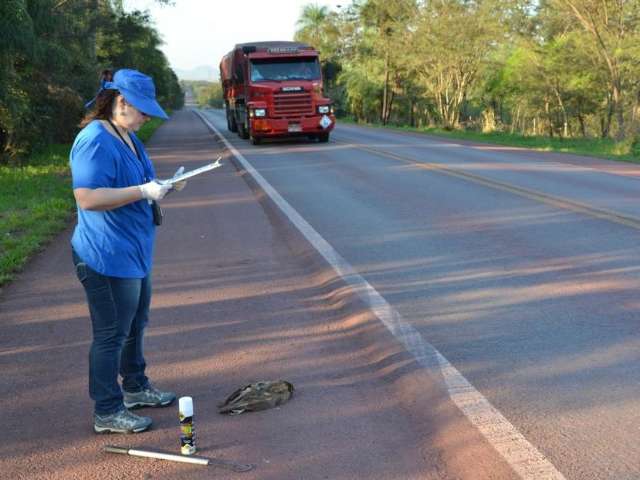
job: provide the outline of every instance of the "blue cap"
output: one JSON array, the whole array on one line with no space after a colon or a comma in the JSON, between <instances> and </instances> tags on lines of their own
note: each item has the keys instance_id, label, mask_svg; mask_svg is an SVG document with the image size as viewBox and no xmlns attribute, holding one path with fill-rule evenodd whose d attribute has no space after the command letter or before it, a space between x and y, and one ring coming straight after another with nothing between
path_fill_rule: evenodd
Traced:
<instances>
[{"instance_id":1,"label":"blue cap","mask_svg":"<svg viewBox=\"0 0 640 480\"><path fill-rule=\"evenodd\" d=\"M157 101L156 98L155 86L151 77L147 76L136 70L128 69L121 69L116 72L112 82L103 81L99 92L105 89L114 89L118 90L125 100L141 112L147 115L165 119L169 118ZM90 106L95 100L95 98L85 106Z\"/></svg>"}]
</instances>

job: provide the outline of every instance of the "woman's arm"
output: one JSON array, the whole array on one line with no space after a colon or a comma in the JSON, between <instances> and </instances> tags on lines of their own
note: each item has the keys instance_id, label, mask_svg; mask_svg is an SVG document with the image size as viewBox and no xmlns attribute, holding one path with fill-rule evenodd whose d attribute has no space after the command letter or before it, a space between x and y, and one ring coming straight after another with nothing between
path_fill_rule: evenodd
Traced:
<instances>
[{"instance_id":1,"label":"woman's arm","mask_svg":"<svg viewBox=\"0 0 640 480\"><path fill-rule=\"evenodd\" d=\"M136 186L117 188L99 188L95 189L83 188L76 188L73 190L76 201L79 207L85 210L96 210L98 211L115 209L133 202L143 199L159 201L173 188L171 184L163 184L153 180L150 182Z\"/></svg>"},{"instance_id":2,"label":"woman's arm","mask_svg":"<svg viewBox=\"0 0 640 480\"><path fill-rule=\"evenodd\" d=\"M141 189L137 186L120 188L99 188L95 189L83 188L77 188L73 190L77 205L84 210L95 210L99 211L115 209L133 202L141 200L143 197Z\"/></svg>"}]
</instances>

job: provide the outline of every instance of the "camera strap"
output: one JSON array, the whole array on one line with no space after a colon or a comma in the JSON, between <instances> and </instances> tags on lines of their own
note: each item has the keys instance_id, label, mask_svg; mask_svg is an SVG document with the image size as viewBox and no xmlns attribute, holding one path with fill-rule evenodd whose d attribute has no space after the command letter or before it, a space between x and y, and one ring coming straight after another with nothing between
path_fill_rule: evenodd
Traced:
<instances>
[{"instance_id":1,"label":"camera strap","mask_svg":"<svg viewBox=\"0 0 640 480\"><path fill-rule=\"evenodd\" d=\"M153 220L154 224L158 226L162 224L163 217L164 215L162 210L158 203L154 200L150 202L151 208L152 206ZM136 145L134 141L129 137L137 158L142 166L145 179L145 181L151 181L151 179L147 177L146 173L147 173L144 163L139 153ZM116 133L123 143L129 148L127 143L121 133L111 121L109 118L107 121L112 128Z\"/></svg>"},{"instance_id":2,"label":"camera strap","mask_svg":"<svg viewBox=\"0 0 640 480\"><path fill-rule=\"evenodd\" d=\"M118 128L114 125L110 119L107 119L107 121L111 127L115 132L123 143L129 147L129 145L126 141L123 136L120 132ZM142 163L142 159L141 159L136 145L134 141L133 141L130 136L129 138L137 159Z\"/></svg>"}]
</instances>

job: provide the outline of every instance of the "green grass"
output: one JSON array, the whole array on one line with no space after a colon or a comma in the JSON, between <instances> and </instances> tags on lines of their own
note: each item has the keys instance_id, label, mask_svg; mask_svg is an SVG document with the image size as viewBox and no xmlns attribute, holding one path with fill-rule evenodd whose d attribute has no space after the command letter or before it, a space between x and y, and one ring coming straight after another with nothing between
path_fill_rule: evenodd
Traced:
<instances>
[{"instance_id":1,"label":"green grass","mask_svg":"<svg viewBox=\"0 0 640 480\"><path fill-rule=\"evenodd\" d=\"M71 215L75 204L71 189L71 182L68 164L69 145L52 145L30 158L28 166L18 167L0 167L0 240L0 286L10 281L14 274L19 271L30 257L39 250L42 244L65 227Z\"/></svg>"},{"instance_id":2,"label":"green grass","mask_svg":"<svg viewBox=\"0 0 640 480\"><path fill-rule=\"evenodd\" d=\"M157 118L153 118L148 121L140 128L138 132L136 132L136 136L144 143L148 141L156 130L164 121L164 120ZM169 115L170 113L168 110L167 112Z\"/></svg>"},{"instance_id":3,"label":"green grass","mask_svg":"<svg viewBox=\"0 0 640 480\"><path fill-rule=\"evenodd\" d=\"M0 166L0 287L8 284L34 254L41 250L45 244L68 225L75 212L75 202L72 191L68 159L70 145L51 145L45 149L31 156L23 167ZM145 143L162 123L160 119L153 119L145 124L137 134Z\"/></svg>"},{"instance_id":4,"label":"green grass","mask_svg":"<svg viewBox=\"0 0 640 480\"><path fill-rule=\"evenodd\" d=\"M417 128L405 126L384 126L377 124L366 124L372 126L432 135L448 138L500 145L535 149L537 150L577 154L621 161L640 163L640 152L637 147L633 147L632 142L616 142L611 139L585 138L573 138L565 139L542 136L526 136L501 132L487 133L459 130L452 131L436 128ZM342 118L338 120L347 123L356 123L352 119Z\"/></svg>"}]
</instances>

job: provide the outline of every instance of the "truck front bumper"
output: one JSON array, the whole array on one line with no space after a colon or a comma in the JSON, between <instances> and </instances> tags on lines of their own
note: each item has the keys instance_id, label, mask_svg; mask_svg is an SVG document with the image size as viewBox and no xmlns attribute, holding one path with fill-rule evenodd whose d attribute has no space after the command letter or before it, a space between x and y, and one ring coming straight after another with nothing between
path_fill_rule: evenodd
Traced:
<instances>
[{"instance_id":1,"label":"truck front bumper","mask_svg":"<svg viewBox=\"0 0 640 480\"><path fill-rule=\"evenodd\" d=\"M249 121L252 134L257 137L295 136L304 135L315 135L332 131L335 125L335 115L325 115L331 121L330 125L324 128L321 123L323 115L316 115L318 116L308 117L285 119L263 118L253 118Z\"/></svg>"}]
</instances>

